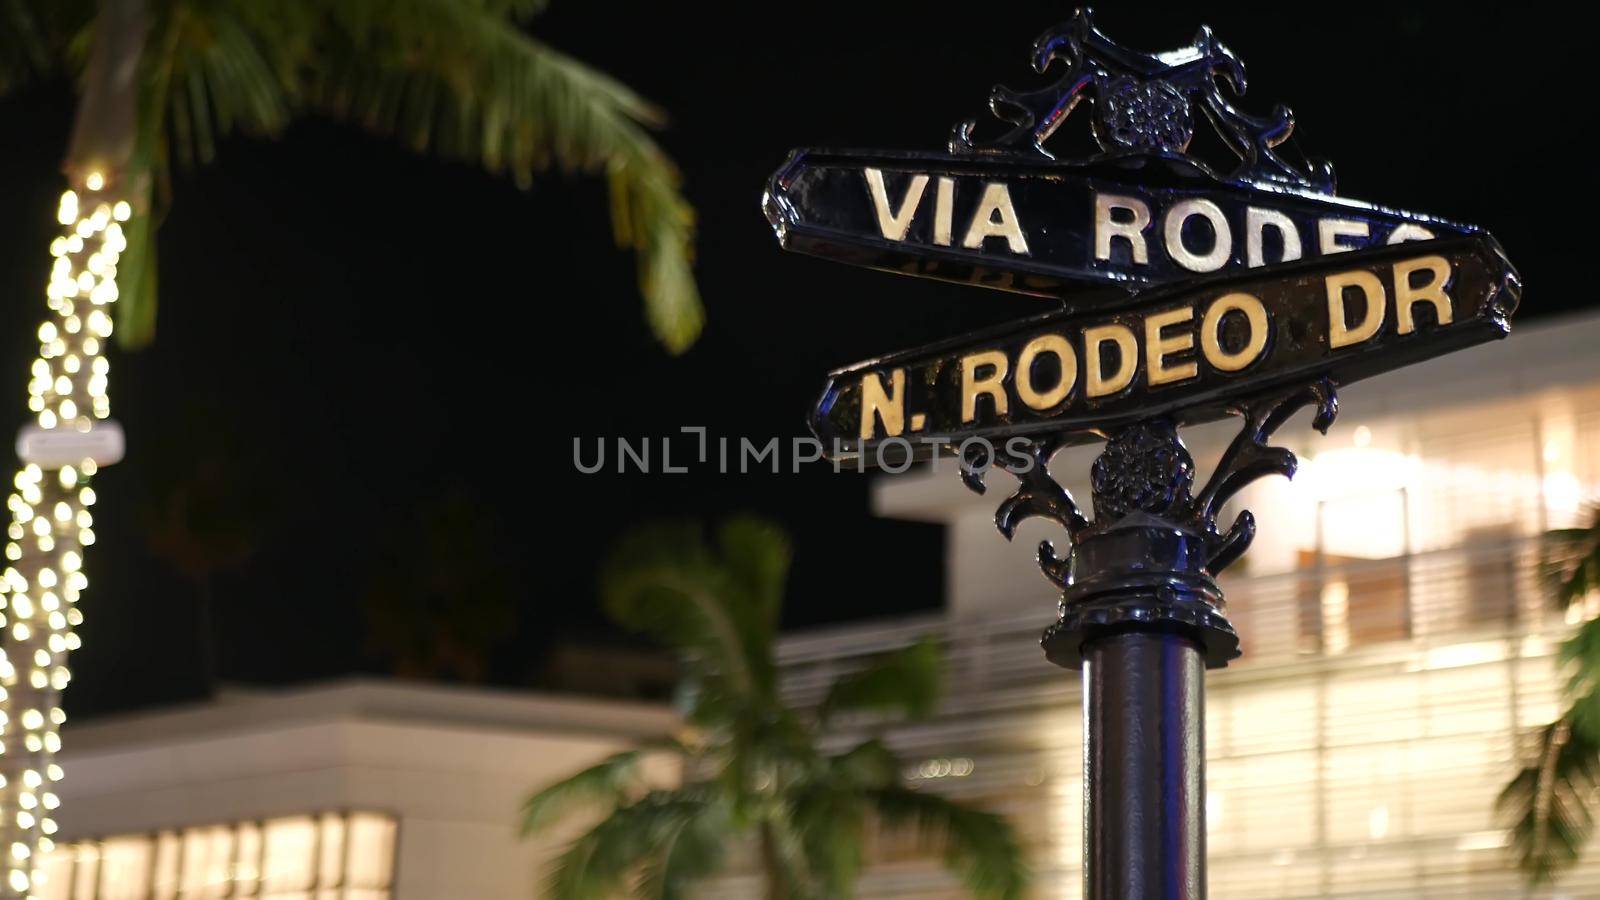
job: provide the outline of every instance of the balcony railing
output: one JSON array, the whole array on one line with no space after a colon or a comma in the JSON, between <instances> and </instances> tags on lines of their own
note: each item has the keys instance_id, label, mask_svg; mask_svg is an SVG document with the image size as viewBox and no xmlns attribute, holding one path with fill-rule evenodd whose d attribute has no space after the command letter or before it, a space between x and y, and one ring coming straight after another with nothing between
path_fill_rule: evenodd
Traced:
<instances>
[{"instance_id":1,"label":"balcony railing","mask_svg":"<svg viewBox=\"0 0 1600 900\"><path fill-rule=\"evenodd\" d=\"M1296 571L1227 579L1228 613L1242 634L1245 656L1207 679L1208 837L1213 892L1230 897L1502 896L1519 884L1492 813L1495 794L1514 771L1530 732L1555 715L1559 702L1553 647L1570 626L1548 604L1540 588L1538 539L1500 539L1390 559L1356 560L1306 554ZM1077 897L1082 780L1078 677L1047 664L1038 645L1039 632L1055 617L1040 586L1041 608L1027 614L961 620L938 615L791 637L780 648L787 696L800 706L816 701L832 679L876 655L932 633L947 652L947 698L939 716L887 735L909 764L907 775L924 786L1003 812L1017 825L1049 887L1040 896ZM862 895L899 897L915 883L930 896L942 896L943 876L884 845L871 854L876 864ZM1599 858L1567 875L1567 889L1600 890Z\"/></svg>"},{"instance_id":2,"label":"balcony railing","mask_svg":"<svg viewBox=\"0 0 1600 900\"><path fill-rule=\"evenodd\" d=\"M1333 665L1343 668L1379 658L1391 661L1397 653L1413 657L1419 665L1435 665L1465 641L1518 637L1549 638L1565 627L1542 593L1539 576L1540 544L1536 537L1482 542L1450 549L1377 560L1321 559L1306 553L1304 567L1280 574L1223 578L1228 614L1240 634L1244 655L1228 667L1230 677L1266 676ZM994 707L997 699L1019 691L1077 690L1060 670L1048 665L1037 643L1041 632L1055 617L1050 590L1041 580L1038 610L961 619L933 614L796 635L784 639L778 652L787 695L798 705L816 702L831 680L876 656L930 634L942 642L947 658L947 712Z\"/></svg>"}]
</instances>

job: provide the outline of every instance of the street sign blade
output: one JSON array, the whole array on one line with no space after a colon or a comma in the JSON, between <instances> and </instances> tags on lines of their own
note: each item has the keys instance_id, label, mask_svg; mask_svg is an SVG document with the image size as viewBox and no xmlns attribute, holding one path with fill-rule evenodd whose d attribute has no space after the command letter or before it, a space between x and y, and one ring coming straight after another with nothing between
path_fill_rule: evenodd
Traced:
<instances>
[{"instance_id":1,"label":"street sign blade","mask_svg":"<svg viewBox=\"0 0 1600 900\"><path fill-rule=\"evenodd\" d=\"M1136 288L1339 252L1479 232L1476 227L1342 198L1307 187L1224 178L1193 157L1149 152L1106 154L1079 163L1005 154L907 153L797 150L771 179L763 202L766 213L785 249L859 266L1054 298L1086 286Z\"/></svg>"},{"instance_id":2,"label":"street sign blade","mask_svg":"<svg viewBox=\"0 0 1600 900\"><path fill-rule=\"evenodd\" d=\"M811 418L812 429L831 457L928 457L976 437L1000 446L1007 438L1052 433L1075 434L1077 441L1137 420L1169 415L1181 424L1215 420L1246 398L1325 377L1341 385L1505 335L1520 295L1519 277L1491 236L1478 234L1394 245L1200 279L1140 293L1115 309L1054 312L939 344L883 357L833 372Z\"/></svg>"}]
</instances>

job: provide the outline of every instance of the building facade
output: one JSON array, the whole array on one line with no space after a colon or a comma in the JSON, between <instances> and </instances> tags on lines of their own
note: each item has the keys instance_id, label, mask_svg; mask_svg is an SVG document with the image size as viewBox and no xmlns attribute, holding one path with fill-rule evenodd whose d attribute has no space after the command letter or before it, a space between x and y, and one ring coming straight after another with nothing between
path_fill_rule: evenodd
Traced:
<instances>
[{"instance_id":1,"label":"building facade","mask_svg":"<svg viewBox=\"0 0 1600 900\"><path fill-rule=\"evenodd\" d=\"M1547 604L1538 579L1541 533L1583 521L1600 484L1600 316L1523 326L1510 338L1342 389L1340 419L1325 438L1308 428L1309 412L1281 430L1275 443L1293 448L1303 463L1296 478L1257 481L1230 505L1254 511L1261 530L1245 560L1223 577L1230 617L1242 637L1243 658L1209 675L1206 702L1208 859L1211 895L1226 898L1523 897L1493 806L1527 752L1532 734L1560 709L1554 649L1576 618ZM1038 540L1063 538L1037 519L1026 524L1010 546L994 531L993 510L1007 477L995 472L990 497L969 494L947 461L941 470L884 478L875 489L879 514L947 526L947 604L940 616L793 636L782 647L789 689L798 702L812 701L833 676L871 655L933 632L946 643L950 664L948 700L937 719L888 733L920 785L984 804L1013 817L1029 844L1041 898L1081 897L1082 732L1079 676L1047 664L1036 641L1055 614L1053 593L1032 562ZM866 895L902 897L960 896L920 847L883 838L876 841ZM1237 426L1221 422L1185 433L1202 479ZM1075 448L1060 454L1051 470L1078 498L1088 498L1088 468L1098 448ZM1588 860L1539 897L1600 896L1599 847Z\"/></svg>"},{"instance_id":2,"label":"building facade","mask_svg":"<svg viewBox=\"0 0 1600 900\"><path fill-rule=\"evenodd\" d=\"M1278 434L1303 462L1297 478L1257 481L1231 504L1254 512L1261 529L1249 554L1222 579L1244 657L1209 675L1206 702L1208 856L1210 895L1226 898L1600 897L1600 847L1553 888L1526 892L1512 866L1493 800L1528 752L1531 735L1561 709L1554 649L1583 611L1552 610L1539 588L1540 534L1585 521L1600 484L1600 316L1520 327L1514 337L1345 388L1340 419L1324 438L1297 420ZM290 691L230 696L214 704L73 726L64 743L61 830L46 861L43 900L438 900L538 897L542 867L565 834L528 844L516 835L517 809L530 791L619 749L671 730L675 718L660 706L455 688L357 681ZM940 614L791 635L780 646L787 693L798 704L814 703L836 675L928 633L944 641L949 661L947 698L935 719L887 731L914 783L1006 813L1025 837L1040 898L1081 898L1081 679L1044 661L1037 637L1055 617L1054 595L1033 564L1037 541L1062 537L1032 520L1009 545L993 529L994 495L971 495L948 463L876 483L879 514L946 526L946 605ZM934 899L963 894L915 840L875 834L862 896ZM1230 422L1185 433L1202 478L1233 434ZM1096 448L1074 448L1057 457L1054 474L1080 498ZM757 897L755 878L735 875L705 889L705 897Z\"/></svg>"},{"instance_id":3,"label":"building facade","mask_svg":"<svg viewBox=\"0 0 1600 900\"><path fill-rule=\"evenodd\" d=\"M41 900L210 900L215 897L283 900L523 900L537 896L547 861L567 835L555 832L539 841L522 840L517 826L521 804L532 791L621 749L672 731L677 719L661 706L468 688L356 680L300 689L229 695L214 703L95 722L69 730L62 759L60 832L45 859Z\"/></svg>"}]
</instances>

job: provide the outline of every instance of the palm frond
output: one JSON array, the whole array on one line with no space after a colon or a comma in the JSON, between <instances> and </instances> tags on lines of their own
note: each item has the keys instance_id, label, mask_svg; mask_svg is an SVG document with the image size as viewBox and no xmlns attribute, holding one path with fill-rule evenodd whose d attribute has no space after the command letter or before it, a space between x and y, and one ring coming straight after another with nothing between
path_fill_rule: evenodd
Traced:
<instances>
[{"instance_id":1,"label":"palm frond","mask_svg":"<svg viewBox=\"0 0 1600 900\"><path fill-rule=\"evenodd\" d=\"M686 817L663 839L643 865L635 895L646 900L682 900L694 882L715 872L723 863L734 829L726 807L719 803L708 803L695 815Z\"/></svg>"},{"instance_id":2,"label":"palm frond","mask_svg":"<svg viewBox=\"0 0 1600 900\"><path fill-rule=\"evenodd\" d=\"M510 16L514 21L523 22L548 9L549 0L476 0L485 11L493 14Z\"/></svg>"},{"instance_id":3,"label":"palm frond","mask_svg":"<svg viewBox=\"0 0 1600 900\"><path fill-rule=\"evenodd\" d=\"M683 690L695 730L691 745L682 748L690 784L681 791L649 793L636 802L617 801L609 818L572 845L561 859L550 894L560 900L619 895L626 888L647 897L674 898L722 862L721 849L734 836L753 838L769 896L795 900L848 900L866 863L867 825L910 829L960 874L976 896L990 900L1020 898L1027 876L1015 835L1002 818L904 787L901 763L886 743L872 738L833 755L819 749L817 721L788 707L775 689L762 689L774 670L772 637L789 563L789 546L772 524L740 519L721 528L713 542L694 524L658 525L633 531L621 541L602 575L602 596L608 613L620 623L655 636L690 658ZM848 678L831 707L930 712L937 694L940 654L932 641L922 641L878 661L871 670ZM634 796L602 775L600 797Z\"/></svg>"},{"instance_id":4,"label":"palm frond","mask_svg":"<svg viewBox=\"0 0 1600 900\"><path fill-rule=\"evenodd\" d=\"M831 686L818 711L819 719L826 723L837 712L869 712L884 715L900 715L915 719L925 718L935 712L940 692L943 655L938 645L931 637L925 637L912 644L879 658L860 671L843 676Z\"/></svg>"},{"instance_id":5,"label":"palm frond","mask_svg":"<svg viewBox=\"0 0 1600 900\"><path fill-rule=\"evenodd\" d=\"M1568 671L1563 693L1570 705L1561 718L1542 729L1529 763L1505 786L1496 801L1496 811L1510 829L1511 849L1530 884L1550 881L1575 862L1594 830L1593 805L1600 787L1600 619L1584 621L1558 648L1557 665ZM1600 510L1597 506L1587 527L1553 530L1543 534L1539 575L1553 606L1572 609L1600 587Z\"/></svg>"},{"instance_id":6,"label":"palm frond","mask_svg":"<svg viewBox=\"0 0 1600 900\"><path fill-rule=\"evenodd\" d=\"M25 83L50 64L50 52L42 27L35 14L34 4L21 0L0 0L0 94Z\"/></svg>"},{"instance_id":7,"label":"palm frond","mask_svg":"<svg viewBox=\"0 0 1600 900\"><path fill-rule=\"evenodd\" d=\"M820 891L804 839L784 816L773 816L763 820L758 828L758 834L764 873L769 882L767 895L792 900L833 900Z\"/></svg>"},{"instance_id":8,"label":"palm frond","mask_svg":"<svg viewBox=\"0 0 1600 900\"><path fill-rule=\"evenodd\" d=\"M599 807L609 810L627 801L642 785L641 764L646 753L645 749L634 749L615 754L596 764L538 791L525 802L522 810L521 831L526 835L542 830L580 807Z\"/></svg>"},{"instance_id":9,"label":"palm frond","mask_svg":"<svg viewBox=\"0 0 1600 900\"><path fill-rule=\"evenodd\" d=\"M1600 589L1600 504L1589 509L1590 522L1587 526L1552 530L1545 533L1541 540L1540 578L1553 605L1561 610L1581 602L1592 592Z\"/></svg>"},{"instance_id":10,"label":"palm frond","mask_svg":"<svg viewBox=\"0 0 1600 900\"><path fill-rule=\"evenodd\" d=\"M136 349L147 345L154 337L156 322L157 266L155 214L151 208L149 193L149 174L136 164L130 171L130 181L144 188L130 197L135 213L124 225L125 247L118 259L117 270L118 301L115 306L116 319L114 333L123 349Z\"/></svg>"},{"instance_id":11,"label":"palm frond","mask_svg":"<svg viewBox=\"0 0 1600 900\"><path fill-rule=\"evenodd\" d=\"M768 653L776 631L792 557L790 542L780 527L771 521L752 516L733 516L718 528L717 543L720 556L741 592L738 612L753 653Z\"/></svg>"},{"instance_id":12,"label":"palm frond","mask_svg":"<svg viewBox=\"0 0 1600 900\"><path fill-rule=\"evenodd\" d=\"M174 4L157 20L151 46L162 48L162 56L150 63L165 69L159 76L166 87L165 101L172 130L171 147L181 164L207 163L214 160L217 140L238 130L256 136L276 136L287 125L295 100L297 72L309 48L304 35L308 21L303 13L304 4L254 0L221 0L217 2Z\"/></svg>"},{"instance_id":13,"label":"palm frond","mask_svg":"<svg viewBox=\"0 0 1600 900\"><path fill-rule=\"evenodd\" d=\"M1560 597L1569 605L1580 602L1595 591L1600 590L1600 524L1591 528L1585 539L1587 546L1571 563L1569 572L1560 589Z\"/></svg>"},{"instance_id":14,"label":"palm frond","mask_svg":"<svg viewBox=\"0 0 1600 900\"><path fill-rule=\"evenodd\" d=\"M766 694L772 682L770 648L756 643L750 631L751 613L740 605L742 595L726 564L707 545L701 527L691 523L665 523L638 529L625 536L606 566L601 579L601 602L612 618L630 628L648 633L684 654L692 664L705 669L701 679L719 679L735 697L747 698ZM710 693L708 684L702 683L702 691Z\"/></svg>"},{"instance_id":15,"label":"palm frond","mask_svg":"<svg viewBox=\"0 0 1600 900\"><path fill-rule=\"evenodd\" d=\"M1600 702L1600 619L1589 619L1582 623L1557 649L1557 665L1567 670L1568 676L1564 689L1565 696L1571 702L1574 725L1600 742Z\"/></svg>"},{"instance_id":16,"label":"palm frond","mask_svg":"<svg viewBox=\"0 0 1600 900\"><path fill-rule=\"evenodd\" d=\"M829 759L830 780L835 783L868 788L888 787L898 783L902 769L900 761L890 748L879 739L874 738L864 741L845 753L834 756Z\"/></svg>"},{"instance_id":17,"label":"palm frond","mask_svg":"<svg viewBox=\"0 0 1600 900\"><path fill-rule=\"evenodd\" d=\"M85 56L72 52L76 41L86 38L87 26L92 23L105 4L98 0L0 0L0 94L25 85L37 76L81 70Z\"/></svg>"},{"instance_id":18,"label":"palm frond","mask_svg":"<svg viewBox=\"0 0 1600 900\"><path fill-rule=\"evenodd\" d=\"M311 68L310 102L327 113L395 137L418 152L431 151L478 164L493 172L508 172L521 187L551 168L606 175L612 198L612 216L617 242L639 256L639 280L652 330L671 352L683 352L698 335L704 318L691 268L694 227L692 210L680 192L680 174L645 129L662 121L659 112L626 86L527 36L514 21L537 10L537 3L439 0L342 0L327 5L331 26Z\"/></svg>"},{"instance_id":19,"label":"palm frond","mask_svg":"<svg viewBox=\"0 0 1600 900\"><path fill-rule=\"evenodd\" d=\"M1504 788L1496 801L1496 811L1510 830L1511 846L1518 865L1532 884L1547 882L1574 863L1594 830L1593 805L1596 791L1600 786L1600 743L1572 725L1570 714L1542 729L1534 759Z\"/></svg>"},{"instance_id":20,"label":"palm frond","mask_svg":"<svg viewBox=\"0 0 1600 900\"><path fill-rule=\"evenodd\" d=\"M559 857L548 885L547 895L553 900L608 900L620 894L662 848L687 834L698 818L711 812L715 802L701 791L690 789L683 791L665 791L651 792L633 803L618 808L573 843ZM697 861L706 862L704 855Z\"/></svg>"},{"instance_id":21,"label":"palm frond","mask_svg":"<svg viewBox=\"0 0 1600 900\"><path fill-rule=\"evenodd\" d=\"M153 340L157 311L155 233L167 202L173 161L185 166L211 162L219 140L235 132L261 136L277 135L287 125L295 104L296 81L306 49L306 4L280 0L215 0L155 5L149 15L147 36L142 43L137 105L113 97L109 102L121 115L121 107L138 106L125 163L117 163L125 198L134 204L136 216L127 227L129 246L120 262L116 336L123 348L136 349ZM121 150L109 144L126 139L125 129L90 114L92 133L74 133L74 153L118 157ZM102 41L95 29L112 27L97 20L79 31L68 53L86 66ZM105 87L86 86L91 95Z\"/></svg>"},{"instance_id":22,"label":"palm frond","mask_svg":"<svg viewBox=\"0 0 1600 900\"><path fill-rule=\"evenodd\" d=\"M847 784L817 781L796 792L792 800L789 817L804 849L810 870L818 880L824 896L833 900L846 900L854 895L854 885L865 863L865 809L861 793Z\"/></svg>"},{"instance_id":23,"label":"palm frond","mask_svg":"<svg viewBox=\"0 0 1600 900\"><path fill-rule=\"evenodd\" d=\"M1020 845L1010 825L998 815L964 806L934 794L896 786L872 792L873 807L884 826L912 829L921 840L942 851L945 864L960 874L968 888L978 897L1011 900L1022 896L1028 879Z\"/></svg>"}]
</instances>

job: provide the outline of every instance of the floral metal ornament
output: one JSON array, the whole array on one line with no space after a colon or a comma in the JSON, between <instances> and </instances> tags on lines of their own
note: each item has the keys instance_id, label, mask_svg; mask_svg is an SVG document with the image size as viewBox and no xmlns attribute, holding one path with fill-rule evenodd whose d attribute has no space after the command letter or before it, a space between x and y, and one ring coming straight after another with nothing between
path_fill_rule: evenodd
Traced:
<instances>
[{"instance_id":1,"label":"floral metal ornament","mask_svg":"<svg viewBox=\"0 0 1600 900\"><path fill-rule=\"evenodd\" d=\"M1194 460L1177 436L1177 428L1170 419L1158 418L1135 423L1115 433L1091 468L1091 482L1096 519L1115 520L1135 511L1160 516L1171 514L1184 502L1189 500L1194 477Z\"/></svg>"},{"instance_id":2,"label":"floral metal ornament","mask_svg":"<svg viewBox=\"0 0 1600 900\"><path fill-rule=\"evenodd\" d=\"M1074 666L1078 647L1092 631L1127 623L1168 624L1196 631L1213 666L1238 656L1238 638L1225 616L1223 596L1212 578L1240 558L1256 535L1255 518L1245 509L1224 532L1215 523L1222 506L1250 482L1271 475L1293 476L1299 463L1291 451L1267 444L1272 434L1299 410L1313 406L1312 426L1325 434L1338 413L1337 391L1326 377L1310 385L1251 398L1230 408L1244 423L1200 492L1192 493L1196 467L1171 418L1141 420L1112 432L1090 472L1095 519L1086 518L1070 493L1048 474L1049 461L1067 442L1058 436L1031 441L1025 463L995 461L1018 479L1018 487L1002 503L994 516L998 530L1010 541L1021 521L1036 517L1055 522L1067 532L1071 553L1062 558L1050 540L1041 541L1037 553L1042 573L1063 592L1060 621L1046 634L1045 646L1053 662ZM964 466L963 482L978 494L985 493L984 469Z\"/></svg>"},{"instance_id":3,"label":"floral metal ornament","mask_svg":"<svg viewBox=\"0 0 1600 900\"><path fill-rule=\"evenodd\" d=\"M1226 178L1242 182L1275 182L1332 194L1335 177L1330 163L1318 161L1296 167L1275 152L1292 134L1295 122L1289 108L1279 104L1267 116L1254 116L1238 110L1223 93L1223 84L1237 97L1247 91L1243 62L1205 26L1189 46L1161 53L1135 51L1119 45L1094 26L1090 8L1077 9L1070 20L1045 32L1035 41L1030 55L1033 68L1042 75L1059 62L1064 67L1059 77L1046 88L1023 93L1001 85L992 89L988 105L995 116L1013 126L1002 138L986 143L974 140L975 119L957 124L949 145L955 153L1025 152L1051 159L1056 158L1044 145L1069 115L1087 97L1093 107L1093 133L1104 154L1138 152L1185 155L1193 137L1197 112L1205 117L1241 162Z\"/></svg>"},{"instance_id":4,"label":"floral metal ornament","mask_svg":"<svg viewBox=\"0 0 1600 900\"><path fill-rule=\"evenodd\" d=\"M1335 253L1483 233L1473 225L1336 196L1333 166L1288 152L1296 120L1281 103L1260 116L1238 108L1246 86L1244 63L1206 27L1188 46L1156 54L1121 47L1097 29L1087 8L1036 39L1030 55L1035 70L1060 74L1039 90L992 87L987 105L1005 129L990 139L976 118L958 123L942 151L796 149L769 180L763 209L784 249L891 272L1049 298L1067 307L1112 306L1122 298L1150 287ZM1093 135L1094 151L1078 156L1051 150L1052 140L1077 110ZM1197 153L1207 128L1227 150L1214 154Z\"/></svg>"}]
</instances>

